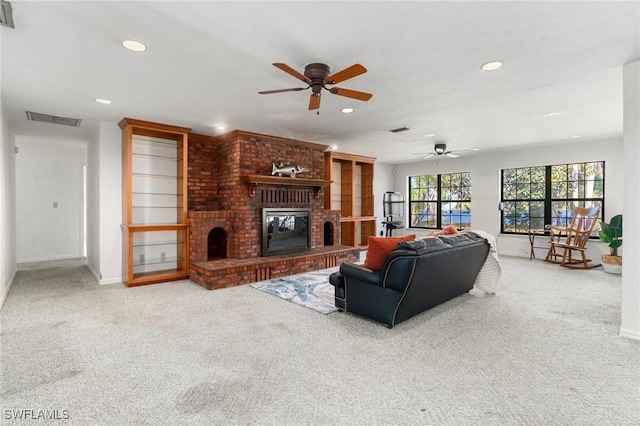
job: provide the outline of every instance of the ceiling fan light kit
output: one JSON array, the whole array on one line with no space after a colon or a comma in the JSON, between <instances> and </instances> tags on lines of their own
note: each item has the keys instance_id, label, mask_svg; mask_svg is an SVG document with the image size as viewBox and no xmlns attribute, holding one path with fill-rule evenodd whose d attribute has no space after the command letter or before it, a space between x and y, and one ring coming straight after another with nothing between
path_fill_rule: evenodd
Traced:
<instances>
[{"instance_id":1,"label":"ceiling fan light kit","mask_svg":"<svg viewBox=\"0 0 640 426\"><path fill-rule=\"evenodd\" d=\"M333 85L367 72L366 68L359 64L355 64L339 72L330 75L330 67L322 63L311 63L305 66L304 74L283 63L273 63L274 66L307 84L307 87L302 87L261 91L257 93L262 94L270 94L306 90L311 88L312 92L310 96L309 105L309 110L317 110L320 106L322 88L333 94L363 101L368 101L372 96L372 94L364 92L335 87L327 87L327 85Z\"/></svg>"}]
</instances>

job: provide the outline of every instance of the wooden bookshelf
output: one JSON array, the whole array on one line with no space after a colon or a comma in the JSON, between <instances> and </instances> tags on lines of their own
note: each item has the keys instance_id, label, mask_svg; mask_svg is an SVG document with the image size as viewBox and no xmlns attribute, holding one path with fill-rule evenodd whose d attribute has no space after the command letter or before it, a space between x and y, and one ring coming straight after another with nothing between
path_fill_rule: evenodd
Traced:
<instances>
[{"instance_id":1,"label":"wooden bookshelf","mask_svg":"<svg viewBox=\"0 0 640 426\"><path fill-rule=\"evenodd\" d=\"M333 183L325 189L325 209L339 210L341 215L340 221L341 231L341 239L340 244L345 245L363 247L367 245L368 237L376 234L376 220L374 208L373 179L375 158L335 152L326 152L325 157L325 178Z\"/></svg>"},{"instance_id":2,"label":"wooden bookshelf","mask_svg":"<svg viewBox=\"0 0 640 426\"><path fill-rule=\"evenodd\" d=\"M126 286L134 286L187 278L189 274L189 235L187 221L187 149L189 129L127 118L118 123L122 130L123 211L122 215L123 243L123 281Z\"/></svg>"}]
</instances>

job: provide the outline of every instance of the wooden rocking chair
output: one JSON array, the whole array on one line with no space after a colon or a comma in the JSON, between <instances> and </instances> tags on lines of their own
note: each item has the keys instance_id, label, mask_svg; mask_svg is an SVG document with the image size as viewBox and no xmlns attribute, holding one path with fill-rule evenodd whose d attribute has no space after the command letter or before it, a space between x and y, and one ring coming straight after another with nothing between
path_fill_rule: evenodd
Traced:
<instances>
[{"instance_id":1,"label":"wooden rocking chair","mask_svg":"<svg viewBox=\"0 0 640 426\"><path fill-rule=\"evenodd\" d=\"M550 247L546 257L545 261L559 264L564 267L575 269L588 269L600 266L600 264L591 264L591 259L587 258L585 253L587 243L590 237L598 225L599 208L593 207L589 208L577 207L573 209L572 218L572 223L568 226L560 226L546 225L544 228L550 231ZM580 257L575 257L574 252L579 253Z\"/></svg>"}]
</instances>

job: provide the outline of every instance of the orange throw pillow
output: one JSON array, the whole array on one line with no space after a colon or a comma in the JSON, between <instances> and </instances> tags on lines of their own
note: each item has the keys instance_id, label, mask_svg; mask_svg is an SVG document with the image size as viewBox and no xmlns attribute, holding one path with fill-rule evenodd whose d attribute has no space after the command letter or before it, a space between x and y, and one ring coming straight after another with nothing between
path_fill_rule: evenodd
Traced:
<instances>
[{"instance_id":1,"label":"orange throw pillow","mask_svg":"<svg viewBox=\"0 0 640 426\"><path fill-rule=\"evenodd\" d=\"M459 233L457 229L454 225L449 225L446 227L441 231L443 233L440 235L454 235Z\"/></svg>"},{"instance_id":2,"label":"orange throw pillow","mask_svg":"<svg viewBox=\"0 0 640 426\"><path fill-rule=\"evenodd\" d=\"M364 266L371 269L380 270L389 254L393 251L400 242L413 240L417 237L415 234L411 234L400 237L382 237L368 236L368 246Z\"/></svg>"},{"instance_id":3,"label":"orange throw pillow","mask_svg":"<svg viewBox=\"0 0 640 426\"><path fill-rule=\"evenodd\" d=\"M450 235L454 235L459 233L457 229L454 225L449 225L440 231L435 231L431 232L428 234L429 236Z\"/></svg>"}]
</instances>

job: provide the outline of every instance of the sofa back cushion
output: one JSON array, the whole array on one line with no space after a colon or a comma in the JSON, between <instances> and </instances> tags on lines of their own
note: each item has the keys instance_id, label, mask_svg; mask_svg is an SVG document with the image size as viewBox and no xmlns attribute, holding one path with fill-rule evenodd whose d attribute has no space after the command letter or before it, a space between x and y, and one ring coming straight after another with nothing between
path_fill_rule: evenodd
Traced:
<instances>
[{"instance_id":1,"label":"sofa back cushion","mask_svg":"<svg viewBox=\"0 0 640 426\"><path fill-rule=\"evenodd\" d=\"M436 237L445 243L455 247L456 246L460 246L470 244L476 241L484 239L476 234L472 232L463 232L453 235L444 235Z\"/></svg>"},{"instance_id":2,"label":"sofa back cushion","mask_svg":"<svg viewBox=\"0 0 640 426\"><path fill-rule=\"evenodd\" d=\"M401 242L395 249L395 251L401 251L403 255L412 254L419 255L430 252L442 250L450 247L450 246L437 237L428 236L405 242Z\"/></svg>"},{"instance_id":3,"label":"sofa back cushion","mask_svg":"<svg viewBox=\"0 0 640 426\"><path fill-rule=\"evenodd\" d=\"M412 234L400 237L382 237L368 236L368 246L364 264L365 267L375 270L380 270L389 254L395 249L398 244L404 241L410 241L415 239L416 235L415 234Z\"/></svg>"}]
</instances>

